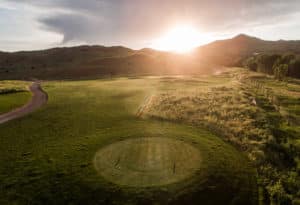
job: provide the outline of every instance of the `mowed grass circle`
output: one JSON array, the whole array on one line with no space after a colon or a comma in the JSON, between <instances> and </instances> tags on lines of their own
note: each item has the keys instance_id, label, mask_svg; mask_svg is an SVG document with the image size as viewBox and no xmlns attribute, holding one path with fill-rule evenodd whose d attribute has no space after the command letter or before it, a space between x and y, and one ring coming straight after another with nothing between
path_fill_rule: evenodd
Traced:
<instances>
[{"instance_id":1,"label":"mowed grass circle","mask_svg":"<svg viewBox=\"0 0 300 205\"><path fill-rule=\"evenodd\" d=\"M142 137L140 138L133 138L113 143L99 150L96 154L94 160L94 164L96 169L102 177L109 181L119 185L138 187L145 187L165 185L181 181L192 176L195 172L201 168L201 155L199 149L188 143L180 140L164 137Z\"/></svg>"}]
</instances>

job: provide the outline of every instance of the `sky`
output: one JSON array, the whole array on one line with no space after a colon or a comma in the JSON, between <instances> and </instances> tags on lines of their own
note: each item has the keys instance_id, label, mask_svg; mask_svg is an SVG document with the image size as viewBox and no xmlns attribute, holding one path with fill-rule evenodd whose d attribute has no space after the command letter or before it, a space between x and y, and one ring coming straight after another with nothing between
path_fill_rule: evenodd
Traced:
<instances>
[{"instance_id":1,"label":"sky","mask_svg":"<svg viewBox=\"0 0 300 205\"><path fill-rule=\"evenodd\" d=\"M0 0L0 51L36 50L60 46L71 46L84 44L112 46L120 45L135 49L151 47L169 31L179 25L190 25L199 32L199 40L197 44L205 44L214 40L228 38L243 33L268 40L277 40L281 39L290 40L300 39L300 0L294 0Z\"/></svg>"}]
</instances>

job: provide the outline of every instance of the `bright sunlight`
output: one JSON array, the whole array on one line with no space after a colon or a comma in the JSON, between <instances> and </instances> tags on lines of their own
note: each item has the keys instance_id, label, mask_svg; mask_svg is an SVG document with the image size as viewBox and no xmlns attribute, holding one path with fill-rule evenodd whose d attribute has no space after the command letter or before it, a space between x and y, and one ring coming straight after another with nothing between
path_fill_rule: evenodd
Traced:
<instances>
[{"instance_id":1,"label":"bright sunlight","mask_svg":"<svg viewBox=\"0 0 300 205\"><path fill-rule=\"evenodd\" d=\"M200 32L192 26L188 25L181 25L173 28L168 31L161 37L154 41L151 47L155 49L167 51L171 51L183 53L191 51L194 48L205 43L209 43L210 37Z\"/></svg>"}]
</instances>

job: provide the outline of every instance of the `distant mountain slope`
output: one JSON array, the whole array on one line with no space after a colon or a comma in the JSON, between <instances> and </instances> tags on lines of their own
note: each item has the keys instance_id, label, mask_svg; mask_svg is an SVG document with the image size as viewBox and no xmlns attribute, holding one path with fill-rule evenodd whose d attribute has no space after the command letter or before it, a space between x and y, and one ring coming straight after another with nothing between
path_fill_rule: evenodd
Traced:
<instances>
[{"instance_id":1,"label":"distant mountain slope","mask_svg":"<svg viewBox=\"0 0 300 205\"><path fill-rule=\"evenodd\" d=\"M60 48L38 51L8 53L0 52L0 79L30 79L34 78L41 79L50 79L93 78L112 76L131 75L171 74L180 74L187 73L191 74L198 73L205 73L207 66L203 67L204 63L199 61L192 56L183 56L176 54L158 51L151 49L134 50L122 47L85 46L78 46L80 47Z\"/></svg>"},{"instance_id":2,"label":"distant mountain slope","mask_svg":"<svg viewBox=\"0 0 300 205\"><path fill-rule=\"evenodd\" d=\"M95 59L111 57L121 57L133 54L135 52L130 49L122 47L114 47L92 46L78 46L80 47L60 48L55 48L47 50L37 51L22 52L8 53L0 53L0 68L1 78L22 78L30 78L37 77L47 78L47 75L53 77L57 74L58 75L66 70L69 69L86 64L90 61ZM60 78L59 76L56 78Z\"/></svg>"},{"instance_id":3,"label":"distant mountain slope","mask_svg":"<svg viewBox=\"0 0 300 205\"><path fill-rule=\"evenodd\" d=\"M139 50L134 50L119 46L112 47L96 46L82 46L63 48L55 48L47 50L9 53L5 52L0 52L0 79L33 79L31 78L46 79L95 78L109 76L134 75L157 74L199 74L213 72L221 66L231 66L239 65L242 60L254 53L284 53L288 52L300 54L300 41L267 41L241 34L231 39L217 41L197 48L192 55L182 55L154 50L147 48Z\"/></svg>"},{"instance_id":4,"label":"distant mountain slope","mask_svg":"<svg viewBox=\"0 0 300 205\"><path fill-rule=\"evenodd\" d=\"M202 46L197 49L197 55L207 59L209 61L213 61L218 64L232 66L230 65L235 65L239 64L241 60L254 54L255 53L275 53L279 54L288 53L300 54L300 41L286 41L282 40L278 41L267 41L257 38L245 35L246 34L241 34L231 39L223 40L216 41L206 45Z\"/></svg>"}]
</instances>

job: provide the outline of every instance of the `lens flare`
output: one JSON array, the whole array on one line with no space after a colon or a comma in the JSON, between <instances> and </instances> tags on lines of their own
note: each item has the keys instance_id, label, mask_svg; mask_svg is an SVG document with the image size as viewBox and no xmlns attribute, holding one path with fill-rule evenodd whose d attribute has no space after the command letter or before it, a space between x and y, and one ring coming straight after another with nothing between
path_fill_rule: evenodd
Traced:
<instances>
[{"instance_id":1,"label":"lens flare","mask_svg":"<svg viewBox=\"0 0 300 205\"><path fill-rule=\"evenodd\" d=\"M192 26L188 25L179 25L181 26L176 26L168 31L161 37L153 41L152 45L151 47L155 49L167 51L171 51L183 53L191 51L194 48L205 43L208 43L210 40L209 36L205 35L205 34L200 32Z\"/></svg>"}]
</instances>

